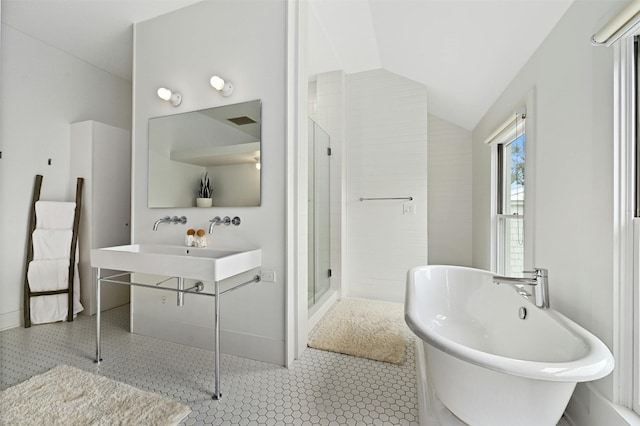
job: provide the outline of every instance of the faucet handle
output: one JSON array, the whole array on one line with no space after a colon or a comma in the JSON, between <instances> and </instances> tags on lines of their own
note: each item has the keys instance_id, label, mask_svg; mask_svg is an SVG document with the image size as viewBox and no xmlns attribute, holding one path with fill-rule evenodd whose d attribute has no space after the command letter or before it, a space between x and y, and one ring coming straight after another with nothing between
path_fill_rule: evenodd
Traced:
<instances>
[{"instance_id":1,"label":"faucet handle","mask_svg":"<svg viewBox=\"0 0 640 426\"><path fill-rule=\"evenodd\" d=\"M532 274L536 276L537 277L547 277L548 275L548 270L544 268L534 268L534 270L528 271L523 271L524 274Z\"/></svg>"},{"instance_id":2,"label":"faucet handle","mask_svg":"<svg viewBox=\"0 0 640 426\"><path fill-rule=\"evenodd\" d=\"M235 226L237 226L241 224L241 219L237 216L231 220L231 223Z\"/></svg>"},{"instance_id":3,"label":"faucet handle","mask_svg":"<svg viewBox=\"0 0 640 426\"><path fill-rule=\"evenodd\" d=\"M186 216L178 217L179 216L174 216L171 218L170 219L167 215L167 219L171 221L174 224L178 224L178 223L182 224L186 224L187 223L187 219Z\"/></svg>"},{"instance_id":4,"label":"faucet handle","mask_svg":"<svg viewBox=\"0 0 640 426\"><path fill-rule=\"evenodd\" d=\"M540 277L548 277L548 269L544 268L535 268Z\"/></svg>"}]
</instances>

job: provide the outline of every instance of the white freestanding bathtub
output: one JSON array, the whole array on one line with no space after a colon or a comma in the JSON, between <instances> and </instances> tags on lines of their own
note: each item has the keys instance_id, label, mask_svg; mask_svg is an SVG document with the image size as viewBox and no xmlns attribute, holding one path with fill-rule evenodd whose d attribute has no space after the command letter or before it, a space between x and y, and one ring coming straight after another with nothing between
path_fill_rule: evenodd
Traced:
<instances>
[{"instance_id":1,"label":"white freestanding bathtub","mask_svg":"<svg viewBox=\"0 0 640 426\"><path fill-rule=\"evenodd\" d=\"M423 342L426 355L427 372L438 399L458 418L472 426L551 426L557 424L567 405L577 382L596 380L610 374L615 363L609 349L595 336L553 309L540 309L520 295L509 285L498 285L493 282L491 272L470 268L450 266L426 266L414 268L408 272L405 305L405 321L411 329ZM522 306L526 311L526 317L522 320Z\"/></svg>"}]
</instances>

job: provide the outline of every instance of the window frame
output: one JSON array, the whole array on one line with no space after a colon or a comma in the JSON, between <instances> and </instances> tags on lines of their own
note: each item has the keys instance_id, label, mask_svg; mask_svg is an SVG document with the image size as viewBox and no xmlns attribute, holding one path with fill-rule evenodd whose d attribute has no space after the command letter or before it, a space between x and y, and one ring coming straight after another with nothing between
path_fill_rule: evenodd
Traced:
<instances>
[{"instance_id":1,"label":"window frame","mask_svg":"<svg viewBox=\"0 0 640 426\"><path fill-rule=\"evenodd\" d=\"M636 123L640 122L638 103L640 96L638 85L640 69L637 65L640 61L640 44L634 42L634 37L629 37L621 40L614 48L614 232L614 343L613 351L616 362L614 373L614 402L633 410L636 414L640 414L640 157L640 140Z\"/></svg>"},{"instance_id":2,"label":"window frame","mask_svg":"<svg viewBox=\"0 0 640 426\"><path fill-rule=\"evenodd\" d=\"M633 40L633 76L631 89L634 96L632 113L635 118L632 122L632 132L633 140L630 155L633 162L633 177L632 190L634 195L633 232L633 258L635 262L633 266L633 279L630 291L632 298L632 313L630 314L632 327L632 339L631 372L633 377L631 387L632 399L631 408L636 414L640 414L640 133L638 123L640 123L640 87L640 35L634 35Z\"/></svg>"},{"instance_id":3,"label":"window frame","mask_svg":"<svg viewBox=\"0 0 640 426\"><path fill-rule=\"evenodd\" d=\"M532 186L529 182L533 175L533 170L529 156L532 152L529 140L529 127L527 119L526 108L524 107L513 114L512 118L508 120L486 141L491 147L491 265L491 270L502 275L506 272L504 263L505 257L505 234L507 225L511 219L522 217L524 246L524 258L523 269L532 269L532 246L529 242L529 238L532 237L531 227L527 225L531 214L528 199ZM504 156L504 146L516 141L521 135L525 135L525 171L526 175L524 187L524 195L525 205L522 215L511 215L504 214L505 208L505 191L503 187L505 183Z\"/></svg>"}]
</instances>

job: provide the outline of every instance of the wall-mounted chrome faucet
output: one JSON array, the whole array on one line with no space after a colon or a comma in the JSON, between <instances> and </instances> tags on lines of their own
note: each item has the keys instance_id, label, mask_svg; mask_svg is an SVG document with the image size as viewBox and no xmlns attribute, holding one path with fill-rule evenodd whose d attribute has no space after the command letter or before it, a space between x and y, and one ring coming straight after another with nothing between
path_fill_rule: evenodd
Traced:
<instances>
[{"instance_id":1,"label":"wall-mounted chrome faucet","mask_svg":"<svg viewBox=\"0 0 640 426\"><path fill-rule=\"evenodd\" d=\"M543 268L534 268L534 271L522 271L526 274L533 274L533 277L507 277L497 275L493 276L493 282L497 284L507 284L513 286L520 295L526 298L531 297L531 294L525 291L523 286L531 286L534 290L534 302L537 307L542 308L549 308L548 274L548 270Z\"/></svg>"},{"instance_id":2,"label":"wall-mounted chrome faucet","mask_svg":"<svg viewBox=\"0 0 640 426\"><path fill-rule=\"evenodd\" d=\"M187 220L186 216L179 217L175 216L171 217L169 216L165 216L155 221L153 226L153 230L156 231L160 223L186 224Z\"/></svg>"},{"instance_id":3,"label":"wall-mounted chrome faucet","mask_svg":"<svg viewBox=\"0 0 640 426\"><path fill-rule=\"evenodd\" d=\"M230 226L228 225L232 224L235 226L239 226L241 223L241 219L237 216L232 219L228 216L223 217L225 218L219 218L221 217L217 216L210 220L209 232L210 234L214 231L213 230L216 225L221 225Z\"/></svg>"}]
</instances>

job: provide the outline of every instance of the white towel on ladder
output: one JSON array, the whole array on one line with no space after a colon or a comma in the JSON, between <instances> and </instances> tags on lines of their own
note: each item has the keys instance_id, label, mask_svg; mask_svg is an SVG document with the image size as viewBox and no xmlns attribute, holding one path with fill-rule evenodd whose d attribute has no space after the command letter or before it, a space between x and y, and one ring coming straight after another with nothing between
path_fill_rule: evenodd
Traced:
<instances>
[{"instance_id":1,"label":"white towel on ladder","mask_svg":"<svg viewBox=\"0 0 640 426\"><path fill-rule=\"evenodd\" d=\"M37 201L36 206L36 228L32 235L32 241L34 256L28 267L27 276L31 291L44 291L66 289L68 285L69 260L72 237L72 232L75 210L75 202L63 202ZM61 321L67 319L68 294L30 297L31 320L33 324ZM74 267L74 314L81 312L83 308L80 302L80 284L78 266L78 251L76 245L76 261Z\"/></svg>"},{"instance_id":2,"label":"white towel on ladder","mask_svg":"<svg viewBox=\"0 0 640 426\"><path fill-rule=\"evenodd\" d=\"M33 260L42 260L69 259L72 236L72 230L60 229L35 229L32 235L33 253Z\"/></svg>"},{"instance_id":3,"label":"white towel on ladder","mask_svg":"<svg viewBox=\"0 0 640 426\"><path fill-rule=\"evenodd\" d=\"M31 291L35 292L57 290L68 288L69 264L69 258L66 259L42 260L35 260L30 262L27 275L29 284Z\"/></svg>"},{"instance_id":4,"label":"white towel on ladder","mask_svg":"<svg viewBox=\"0 0 640 426\"><path fill-rule=\"evenodd\" d=\"M64 289L68 287L68 259L56 261L34 261L30 262L28 274L29 278L30 287L32 291L42 291ZM34 297L30 298L30 315L32 324L39 324L66 320L68 313L68 294L53 295ZM82 311L83 307L80 302L80 284L78 266L76 262L74 277L74 315ZM46 280L41 277L36 280L37 284L35 287L32 282L32 276L40 274L48 269ZM52 282L50 278L53 274L57 274L56 279Z\"/></svg>"},{"instance_id":5,"label":"white towel on ladder","mask_svg":"<svg viewBox=\"0 0 640 426\"><path fill-rule=\"evenodd\" d=\"M36 215L36 229L63 229L72 230L75 211L75 202L40 201L37 201L35 205Z\"/></svg>"}]
</instances>

